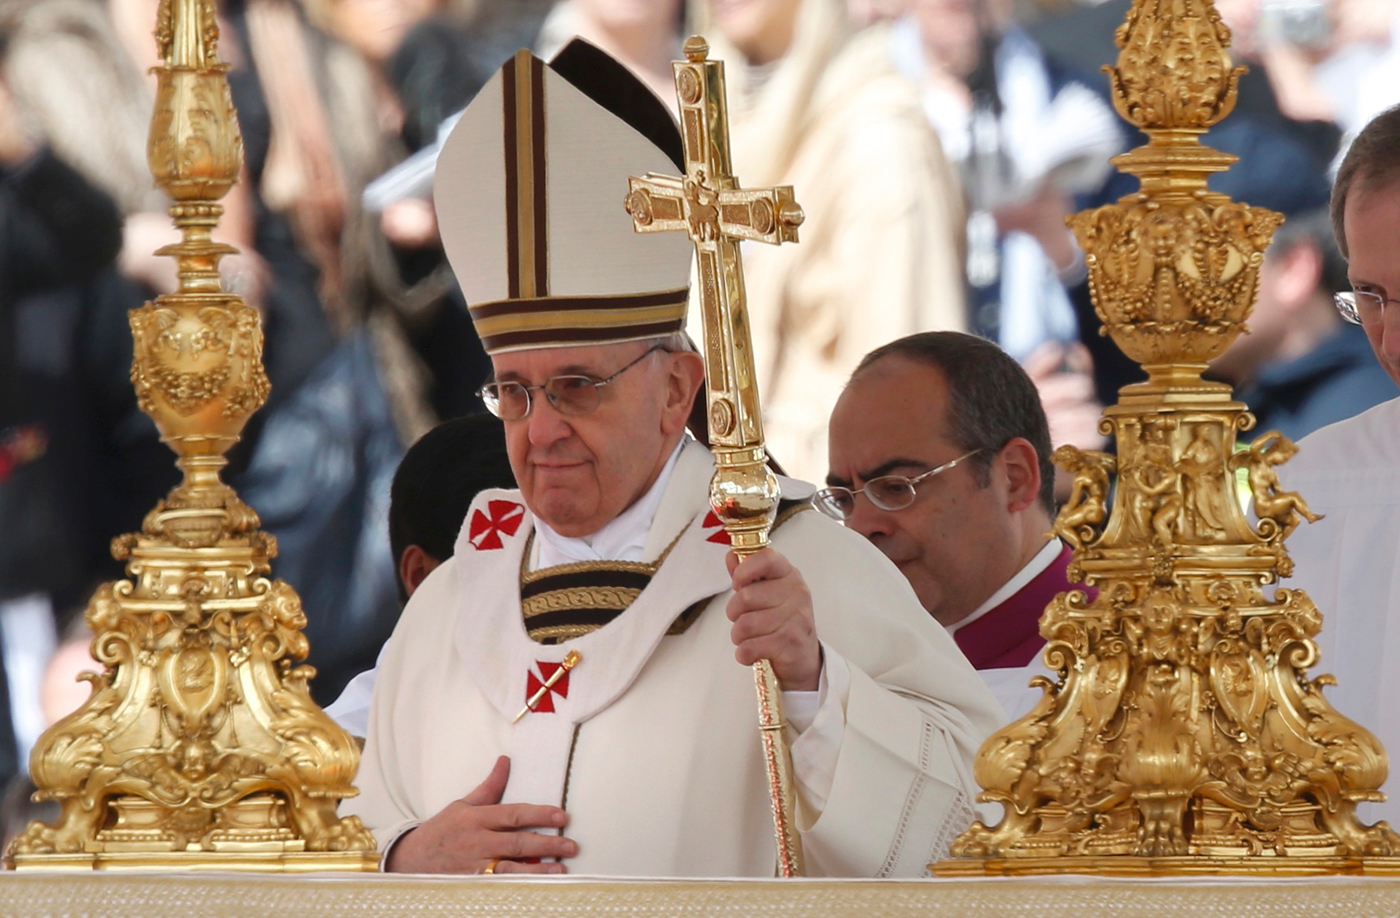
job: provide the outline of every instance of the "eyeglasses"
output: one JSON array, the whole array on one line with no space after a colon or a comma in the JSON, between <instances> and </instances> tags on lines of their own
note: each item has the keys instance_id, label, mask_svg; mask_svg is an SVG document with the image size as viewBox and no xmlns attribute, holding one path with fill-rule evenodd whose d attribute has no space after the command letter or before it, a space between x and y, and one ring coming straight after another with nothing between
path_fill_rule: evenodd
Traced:
<instances>
[{"instance_id":1,"label":"eyeglasses","mask_svg":"<svg viewBox=\"0 0 1400 918\"><path fill-rule=\"evenodd\" d=\"M926 480L951 469L972 456L986 450L981 447L912 478L895 475L882 476L869 480L860 490L836 486L817 490L810 499L814 507L828 517L841 522L847 521L854 513L856 496L864 492L874 506L884 511L897 511L908 507L916 500L916 487Z\"/></svg>"},{"instance_id":2,"label":"eyeglasses","mask_svg":"<svg viewBox=\"0 0 1400 918\"><path fill-rule=\"evenodd\" d=\"M1338 311L1347 322L1360 325L1378 319L1382 314L1385 304L1392 302L1400 303L1400 300L1385 297L1373 291L1354 290L1334 294L1334 303Z\"/></svg>"},{"instance_id":3,"label":"eyeglasses","mask_svg":"<svg viewBox=\"0 0 1400 918\"><path fill-rule=\"evenodd\" d=\"M601 401L600 389L614 381L623 373L654 352L667 349L660 345L651 348L607 378L601 380L582 374L553 376L540 385L528 385L512 381L488 383L477 392L492 415L506 421L520 420L528 416L532 409L531 390L542 390L551 406L565 416L584 416L596 411Z\"/></svg>"}]
</instances>

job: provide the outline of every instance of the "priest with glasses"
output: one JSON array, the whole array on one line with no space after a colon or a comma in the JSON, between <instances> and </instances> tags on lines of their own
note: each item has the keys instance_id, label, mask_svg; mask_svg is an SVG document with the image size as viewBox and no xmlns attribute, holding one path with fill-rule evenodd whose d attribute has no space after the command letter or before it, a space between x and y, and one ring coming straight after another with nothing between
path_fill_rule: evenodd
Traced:
<instances>
[{"instance_id":1,"label":"priest with glasses","mask_svg":"<svg viewBox=\"0 0 1400 918\"><path fill-rule=\"evenodd\" d=\"M972 759L999 717L995 702L946 632L924 612L908 583L873 545L810 509L811 487L785 478L770 548L739 563L707 501L714 457L685 430L705 369L683 333L692 248L683 234L637 235L622 204L631 174L677 172L682 159L679 133L662 104L601 51L576 42L548 65L522 51L489 82L458 122L439 159L435 196L444 243L495 371L482 397L505 424L508 453L520 489L483 491L467 511L453 558L433 572L414 594L381 658L357 786L361 795L342 804L375 831L390 870L421 872L570 873L640 876L773 876L777 856L750 663L769 658L781 687L797 796L797 820L809 875L917 877L973 819Z\"/></svg>"},{"instance_id":2,"label":"priest with glasses","mask_svg":"<svg viewBox=\"0 0 1400 918\"><path fill-rule=\"evenodd\" d=\"M1072 549L1050 533L1055 514L1050 436L1046 417L1034 383L1016 361L990 341L957 332L923 332L889 343L864 357L838 401L829 425L829 485L814 495L817 508L862 535L896 564L909 582L929 615L947 629L979 672L1009 717L1025 715L1045 694L1028 684L1034 676L1057 678L1042 663L1045 640L1038 627L1042 613L1056 594L1079 588L1092 598L1095 591L1068 580ZM1108 475L1099 464L1084 473L1070 501L1070 512L1090 516L1108 500ZM1060 453L1079 466L1112 460L1101 453ZM1059 525L1059 530L1074 535L1075 525Z\"/></svg>"}]
</instances>

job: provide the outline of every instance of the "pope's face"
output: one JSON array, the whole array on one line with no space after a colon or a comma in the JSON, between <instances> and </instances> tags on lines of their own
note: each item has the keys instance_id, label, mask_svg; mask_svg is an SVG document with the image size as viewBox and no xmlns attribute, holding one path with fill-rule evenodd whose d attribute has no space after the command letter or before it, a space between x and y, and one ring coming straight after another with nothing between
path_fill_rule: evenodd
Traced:
<instances>
[{"instance_id":1,"label":"pope's face","mask_svg":"<svg viewBox=\"0 0 1400 918\"><path fill-rule=\"evenodd\" d=\"M1400 180L1377 187L1368 187L1363 183L1353 184L1348 192L1344 215L1344 227L1349 255L1348 276L1354 289L1375 292L1385 298L1400 299ZM1378 359L1391 378L1400 383L1400 303L1388 302L1377 319L1364 323L1363 328Z\"/></svg>"},{"instance_id":2,"label":"pope's face","mask_svg":"<svg viewBox=\"0 0 1400 918\"><path fill-rule=\"evenodd\" d=\"M989 485L981 485L972 458L918 484L914 504L894 512L877 509L864 494L858 495L847 526L865 536L891 560L907 578L925 609L944 625L954 624L974 611L1018 570L1020 547L1018 527L1008 509L1008 493L1000 455L993 460ZM873 478L890 474L914 478L967 452L947 436L946 408L948 394L943 372L937 368L896 356L880 361L851 382L838 401L829 425L830 484L858 488Z\"/></svg>"},{"instance_id":3,"label":"pope's face","mask_svg":"<svg viewBox=\"0 0 1400 918\"><path fill-rule=\"evenodd\" d=\"M516 480L531 511L563 536L580 537L595 533L648 491L684 430L685 419L701 373L699 356L657 350L601 388L599 409L585 416L566 416L553 407L540 389L531 391L531 412L523 419L504 422L509 457ZM605 380L649 349L643 341L623 344L531 350L493 356L495 379L539 386L555 375L582 375Z\"/></svg>"}]
</instances>

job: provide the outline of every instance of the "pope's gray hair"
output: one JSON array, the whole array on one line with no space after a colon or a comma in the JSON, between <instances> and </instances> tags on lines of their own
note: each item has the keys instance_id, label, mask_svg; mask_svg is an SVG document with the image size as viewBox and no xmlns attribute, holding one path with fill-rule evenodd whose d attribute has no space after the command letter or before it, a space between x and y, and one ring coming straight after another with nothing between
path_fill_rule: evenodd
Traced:
<instances>
[{"instance_id":1,"label":"pope's gray hair","mask_svg":"<svg viewBox=\"0 0 1400 918\"><path fill-rule=\"evenodd\" d=\"M659 348L668 352L683 352L698 353L698 349L688 334L683 330L678 330L667 335L644 339L644 343L650 348Z\"/></svg>"}]
</instances>

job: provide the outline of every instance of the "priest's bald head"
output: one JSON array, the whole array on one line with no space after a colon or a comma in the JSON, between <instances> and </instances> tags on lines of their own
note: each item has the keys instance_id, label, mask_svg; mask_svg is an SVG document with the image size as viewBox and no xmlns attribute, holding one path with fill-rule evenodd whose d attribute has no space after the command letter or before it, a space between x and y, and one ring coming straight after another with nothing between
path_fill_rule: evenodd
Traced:
<instances>
[{"instance_id":1,"label":"priest's bald head","mask_svg":"<svg viewBox=\"0 0 1400 918\"><path fill-rule=\"evenodd\" d=\"M955 625L979 608L1046 546L1054 505L1048 424L1035 386L1017 362L994 344L978 337L952 332L929 332L906 337L877 349L862 360L838 402L829 424L829 486L819 506L868 538L901 569L926 609L944 625Z\"/></svg>"},{"instance_id":2,"label":"priest's bald head","mask_svg":"<svg viewBox=\"0 0 1400 918\"><path fill-rule=\"evenodd\" d=\"M637 235L623 204L631 174L683 171L680 135L664 106L609 56L577 41L547 65L523 51L486 85L455 126L439 157L434 195L445 249L463 288L478 335L493 362L493 379L481 390L488 407L505 422L508 452L519 487L532 512L565 537L589 536L615 518L650 488L682 437L691 406L703 380L703 364L683 334L692 246L682 234Z\"/></svg>"}]
</instances>

